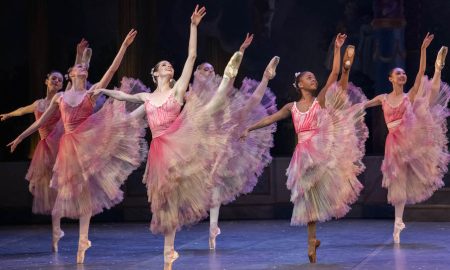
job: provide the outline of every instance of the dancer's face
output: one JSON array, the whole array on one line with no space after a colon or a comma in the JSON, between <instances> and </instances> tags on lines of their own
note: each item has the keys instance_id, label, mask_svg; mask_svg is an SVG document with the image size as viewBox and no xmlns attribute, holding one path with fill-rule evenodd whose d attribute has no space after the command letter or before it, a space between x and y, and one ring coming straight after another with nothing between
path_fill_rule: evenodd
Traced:
<instances>
[{"instance_id":1,"label":"dancer's face","mask_svg":"<svg viewBox=\"0 0 450 270\"><path fill-rule=\"evenodd\" d=\"M391 72L389 78L389 80L392 84L403 85L407 82L407 76L405 72L402 68L394 68Z\"/></svg>"},{"instance_id":2,"label":"dancer's face","mask_svg":"<svg viewBox=\"0 0 450 270\"><path fill-rule=\"evenodd\" d=\"M72 78L76 78L87 79L88 75L88 68L83 64L78 64L74 66L70 72L69 76Z\"/></svg>"},{"instance_id":3,"label":"dancer's face","mask_svg":"<svg viewBox=\"0 0 450 270\"><path fill-rule=\"evenodd\" d=\"M170 79L172 79L174 75L174 71L173 67L171 63L165 60L161 61L157 64L157 67L153 74L156 77L167 77Z\"/></svg>"},{"instance_id":4,"label":"dancer's face","mask_svg":"<svg viewBox=\"0 0 450 270\"><path fill-rule=\"evenodd\" d=\"M57 72L52 72L45 81L45 84L51 92L52 91L56 92L58 91L62 88L63 84L63 77L61 73Z\"/></svg>"},{"instance_id":5,"label":"dancer's face","mask_svg":"<svg viewBox=\"0 0 450 270\"><path fill-rule=\"evenodd\" d=\"M215 75L214 67L210 64L208 63L204 63L200 65L199 65L196 70L194 74L195 78L201 82L205 82L211 80Z\"/></svg>"},{"instance_id":6,"label":"dancer's face","mask_svg":"<svg viewBox=\"0 0 450 270\"><path fill-rule=\"evenodd\" d=\"M301 89L309 91L313 91L317 90L318 84L318 83L315 76L312 72L306 71L307 72L303 72L298 80L297 85L298 88Z\"/></svg>"}]
</instances>

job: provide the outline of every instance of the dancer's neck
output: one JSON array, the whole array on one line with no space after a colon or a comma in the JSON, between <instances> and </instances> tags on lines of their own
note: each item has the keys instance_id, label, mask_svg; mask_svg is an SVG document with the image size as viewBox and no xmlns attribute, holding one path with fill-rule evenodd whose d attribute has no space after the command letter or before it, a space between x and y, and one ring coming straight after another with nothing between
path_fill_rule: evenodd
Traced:
<instances>
[{"instance_id":1,"label":"dancer's neck","mask_svg":"<svg viewBox=\"0 0 450 270\"><path fill-rule=\"evenodd\" d=\"M299 102L305 102L310 103L314 101L315 97L310 91L301 90L301 95L302 93L301 99L300 97Z\"/></svg>"},{"instance_id":2,"label":"dancer's neck","mask_svg":"<svg viewBox=\"0 0 450 270\"><path fill-rule=\"evenodd\" d=\"M404 93L404 86L402 85L394 84L393 87L392 93L395 95L403 95Z\"/></svg>"}]
</instances>

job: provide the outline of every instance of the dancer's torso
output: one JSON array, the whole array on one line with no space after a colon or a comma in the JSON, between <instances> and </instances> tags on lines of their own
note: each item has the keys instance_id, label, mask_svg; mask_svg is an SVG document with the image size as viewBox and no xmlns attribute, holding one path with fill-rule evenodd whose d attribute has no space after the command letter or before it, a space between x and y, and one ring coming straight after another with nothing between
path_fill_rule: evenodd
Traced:
<instances>
[{"instance_id":1,"label":"dancer's torso","mask_svg":"<svg viewBox=\"0 0 450 270\"><path fill-rule=\"evenodd\" d=\"M409 100L408 95L404 94L401 101L398 104L394 105L389 102L387 98L387 94L385 94L382 100L382 107L384 115L384 118L389 130L390 130L396 127L401 123L403 116L407 109L410 105L410 101Z\"/></svg>"},{"instance_id":2,"label":"dancer's torso","mask_svg":"<svg viewBox=\"0 0 450 270\"><path fill-rule=\"evenodd\" d=\"M88 94L84 93L82 97L78 101L70 100L65 100L65 94L62 94L60 98L60 104L59 106L61 114L61 118L63 122L64 126L65 133L69 133L73 131L93 113L93 109L94 107L92 102Z\"/></svg>"},{"instance_id":3,"label":"dancer's torso","mask_svg":"<svg viewBox=\"0 0 450 270\"><path fill-rule=\"evenodd\" d=\"M57 109L48 120L39 129L39 134L41 139L45 139L48 135L54 128L60 118L60 113ZM49 106L50 102L48 102L44 99L41 99L37 101L37 105L35 110L34 111L34 115L36 120L40 119L43 114L45 111Z\"/></svg>"},{"instance_id":4,"label":"dancer's torso","mask_svg":"<svg viewBox=\"0 0 450 270\"><path fill-rule=\"evenodd\" d=\"M291 109L292 118L294 123L295 130L298 136L298 143L300 143L307 139L311 137L315 134L315 130L317 130L319 123L319 114L322 109L316 98L312 104L310 108L305 112L300 112L297 106L297 102L294 103Z\"/></svg>"},{"instance_id":5,"label":"dancer's torso","mask_svg":"<svg viewBox=\"0 0 450 270\"><path fill-rule=\"evenodd\" d=\"M164 133L164 131L168 129L178 116L180 114L182 105L176 100L172 92L168 97L162 104L158 105L153 104L151 98L151 94L145 102L145 107L147 118L148 124L152 133L152 137L155 138L159 136Z\"/></svg>"}]
</instances>

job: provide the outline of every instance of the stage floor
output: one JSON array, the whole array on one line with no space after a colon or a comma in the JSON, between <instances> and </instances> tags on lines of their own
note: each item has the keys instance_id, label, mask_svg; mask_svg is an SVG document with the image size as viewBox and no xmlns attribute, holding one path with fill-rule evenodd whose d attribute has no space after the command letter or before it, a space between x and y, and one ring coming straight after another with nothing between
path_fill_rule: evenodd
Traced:
<instances>
[{"instance_id":1,"label":"stage floor","mask_svg":"<svg viewBox=\"0 0 450 270\"><path fill-rule=\"evenodd\" d=\"M202 223L177 234L175 245L180 257L174 264L173 270L205 269L216 270L256 270L277 269L281 270L306 269L366 269L381 270L397 269L401 270L418 269L450 269L450 223L408 222L402 234L402 242L398 247L392 243L393 220L357 220L347 219L323 223L318 226L317 234L322 243L318 251L318 262L315 266L308 263L305 227L290 227L288 220L244 221L220 222L222 233L217 239L217 250L212 252L208 251L208 223ZM92 246L87 252L84 265L77 266L76 259L78 225L74 224L62 224L66 235L60 242L59 254L53 254L50 250L51 240L50 225L20 226L0 227L0 269L159 269L163 269L163 237L152 235L148 230L148 224L140 223L97 223L91 225L90 238Z\"/></svg>"}]
</instances>

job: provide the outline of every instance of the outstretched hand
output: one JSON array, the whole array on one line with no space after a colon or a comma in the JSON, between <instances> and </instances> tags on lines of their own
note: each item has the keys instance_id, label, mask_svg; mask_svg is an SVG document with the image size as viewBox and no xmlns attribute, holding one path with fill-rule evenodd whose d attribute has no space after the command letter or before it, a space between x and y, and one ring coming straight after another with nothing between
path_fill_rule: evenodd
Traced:
<instances>
[{"instance_id":1,"label":"outstretched hand","mask_svg":"<svg viewBox=\"0 0 450 270\"><path fill-rule=\"evenodd\" d=\"M0 114L0 121L4 121L11 117L9 114Z\"/></svg>"},{"instance_id":2,"label":"outstretched hand","mask_svg":"<svg viewBox=\"0 0 450 270\"><path fill-rule=\"evenodd\" d=\"M422 44L421 49L427 49L427 48L430 44L434 38L434 34L431 34L428 32L425 37Z\"/></svg>"},{"instance_id":3,"label":"outstretched hand","mask_svg":"<svg viewBox=\"0 0 450 270\"><path fill-rule=\"evenodd\" d=\"M138 32L136 31L138 30L131 29L125 38L123 42L123 45L127 47L132 44Z\"/></svg>"},{"instance_id":4,"label":"outstretched hand","mask_svg":"<svg viewBox=\"0 0 450 270\"><path fill-rule=\"evenodd\" d=\"M93 96L96 96L102 93L102 89L98 88L92 88L91 86L91 89L87 91L87 94L89 94Z\"/></svg>"},{"instance_id":5,"label":"outstretched hand","mask_svg":"<svg viewBox=\"0 0 450 270\"><path fill-rule=\"evenodd\" d=\"M196 26L198 26L202 19L206 14L206 8L204 6L199 9L199 5L196 5L195 9L191 17L191 23Z\"/></svg>"},{"instance_id":6,"label":"outstretched hand","mask_svg":"<svg viewBox=\"0 0 450 270\"><path fill-rule=\"evenodd\" d=\"M243 53L251 44L254 36L253 34L247 33L246 37L244 41L241 45L239 51Z\"/></svg>"},{"instance_id":7,"label":"outstretched hand","mask_svg":"<svg viewBox=\"0 0 450 270\"><path fill-rule=\"evenodd\" d=\"M337 48L341 48L343 45L347 37L347 35L345 34L338 33L337 37L336 35L335 43L335 47Z\"/></svg>"},{"instance_id":8,"label":"outstretched hand","mask_svg":"<svg viewBox=\"0 0 450 270\"><path fill-rule=\"evenodd\" d=\"M10 147L10 152L13 153L18 145L18 144L23 140L19 138L21 137L17 137L16 139L8 144L7 147Z\"/></svg>"}]
</instances>

